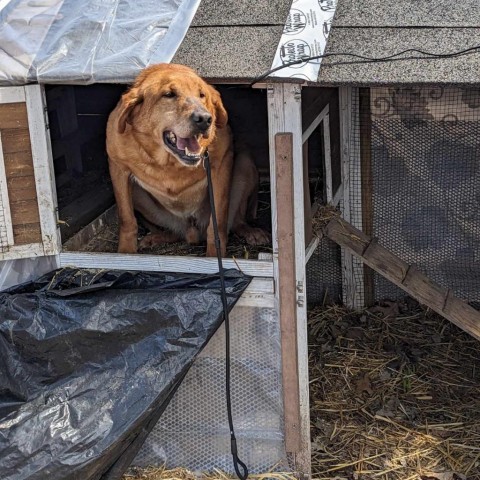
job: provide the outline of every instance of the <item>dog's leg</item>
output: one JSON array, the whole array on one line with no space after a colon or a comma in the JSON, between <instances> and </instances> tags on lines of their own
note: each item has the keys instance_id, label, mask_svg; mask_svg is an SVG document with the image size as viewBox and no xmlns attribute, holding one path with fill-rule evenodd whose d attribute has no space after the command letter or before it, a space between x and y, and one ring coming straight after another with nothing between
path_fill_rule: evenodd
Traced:
<instances>
[{"instance_id":1,"label":"dog's leg","mask_svg":"<svg viewBox=\"0 0 480 480\"><path fill-rule=\"evenodd\" d=\"M258 173L256 167L252 158L248 151L242 151L235 157L235 165L233 174L229 216L229 230L244 239L251 245L261 245L269 243L271 238L267 232L260 228L249 225L248 222L256 218L258 202Z\"/></svg>"},{"instance_id":2,"label":"dog's leg","mask_svg":"<svg viewBox=\"0 0 480 480\"><path fill-rule=\"evenodd\" d=\"M109 159L109 166L112 183L118 211L119 223L119 240L118 253L137 253L137 240L138 228L136 219L134 213L132 195L132 187L130 177L130 172Z\"/></svg>"},{"instance_id":3,"label":"dog's leg","mask_svg":"<svg viewBox=\"0 0 480 480\"><path fill-rule=\"evenodd\" d=\"M230 192L233 163L233 152L229 149L223 158L217 165L212 162L212 167L211 171L215 206L221 249L222 258L226 256L226 248L228 237L228 216L230 197ZM216 256L215 240L212 220L210 220L207 230L207 247L206 256L211 257Z\"/></svg>"},{"instance_id":4,"label":"dog's leg","mask_svg":"<svg viewBox=\"0 0 480 480\"><path fill-rule=\"evenodd\" d=\"M186 230L187 221L174 215L166 209L138 184L134 182L133 187L133 201L134 209L142 215L141 223L144 223L151 232L140 241L139 248L143 249L166 243L172 243L183 240ZM165 228L165 231L160 230Z\"/></svg>"}]
</instances>

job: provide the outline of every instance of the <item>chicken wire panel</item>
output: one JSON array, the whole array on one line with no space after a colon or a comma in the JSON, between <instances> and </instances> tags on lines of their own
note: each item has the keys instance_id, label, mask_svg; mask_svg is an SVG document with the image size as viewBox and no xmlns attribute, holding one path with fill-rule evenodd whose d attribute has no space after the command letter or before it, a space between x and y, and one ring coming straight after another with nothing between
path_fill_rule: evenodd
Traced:
<instances>
[{"instance_id":1,"label":"chicken wire panel","mask_svg":"<svg viewBox=\"0 0 480 480\"><path fill-rule=\"evenodd\" d=\"M372 234L387 248L410 264L414 264L432 279L467 301L480 304L480 187L480 88L457 88L410 87L406 88L378 88L353 90L353 112L359 112L359 116L352 115L352 160L350 174L352 207L358 228L365 225L365 192L362 200L361 190L365 188L371 197ZM406 294L379 275L375 275L374 287L376 299L401 297ZM367 139L371 146L370 174L361 176L355 165L365 161L362 155L362 145ZM366 117L368 132L359 128ZM362 101L362 95L369 95L369 102ZM361 185L351 184L361 181Z\"/></svg>"},{"instance_id":2,"label":"chicken wire panel","mask_svg":"<svg viewBox=\"0 0 480 480\"><path fill-rule=\"evenodd\" d=\"M240 458L246 463L251 473L263 473L274 467L285 470L287 463L284 442L280 330L278 316L274 309L267 308L236 306L230 315L231 329L231 354L232 404L235 429ZM133 463L138 466L159 465L165 464L170 467L184 467L198 471L210 471L216 468L233 474L225 395L225 332L223 324L196 360Z\"/></svg>"},{"instance_id":3,"label":"chicken wire panel","mask_svg":"<svg viewBox=\"0 0 480 480\"><path fill-rule=\"evenodd\" d=\"M342 299L342 286L341 259L340 247L336 243L325 237L320 240L318 246L313 253L306 265L306 278L307 300L308 304L322 304L326 302L340 303Z\"/></svg>"}]
</instances>

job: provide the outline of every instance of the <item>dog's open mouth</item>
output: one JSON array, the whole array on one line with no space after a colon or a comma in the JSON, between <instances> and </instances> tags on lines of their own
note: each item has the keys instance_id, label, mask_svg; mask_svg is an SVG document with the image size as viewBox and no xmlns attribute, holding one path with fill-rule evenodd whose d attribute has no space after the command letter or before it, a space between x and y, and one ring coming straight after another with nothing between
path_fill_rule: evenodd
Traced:
<instances>
[{"instance_id":1,"label":"dog's open mouth","mask_svg":"<svg viewBox=\"0 0 480 480\"><path fill-rule=\"evenodd\" d=\"M201 134L186 138L178 137L171 131L165 131L163 135L164 143L182 162L188 165L196 165L201 159L201 148L199 141Z\"/></svg>"}]
</instances>

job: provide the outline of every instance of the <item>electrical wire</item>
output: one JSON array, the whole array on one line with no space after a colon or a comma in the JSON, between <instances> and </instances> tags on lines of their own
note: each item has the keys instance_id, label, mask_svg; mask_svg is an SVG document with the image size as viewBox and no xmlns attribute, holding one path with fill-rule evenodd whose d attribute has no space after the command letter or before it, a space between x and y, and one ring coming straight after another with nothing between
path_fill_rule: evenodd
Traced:
<instances>
[{"instance_id":1,"label":"electrical wire","mask_svg":"<svg viewBox=\"0 0 480 480\"><path fill-rule=\"evenodd\" d=\"M226 383L226 397L228 421L230 433L231 447L231 452L235 471L240 480L246 480L249 474L247 466L239 459L233 421L231 398L230 351L230 330L229 315L224 275L220 241L216 216L213 188L211 176L211 170L208 149L203 156L204 167L206 171L209 197L216 250L218 263L221 288L221 293L224 316L225 329Z\"/></svg>"},{"instance_id":2,"label":"electrical wire","mask_svg":"<svg viewBox=\"0 0 480 480\"><path fill-rule=\"evenodd\" d=\"M283 64L270 70L256 78L249 86L252 86L274 73L285 68L314 60L333 57L353 57L362 61L348 62L338 62L329 64L329 66L344 64L363 63L376 63L392 61L418 59L452 58L472 53L480 50L480 44L466 49L448 53L436 53L428 52L413 48L404 50L384 57L371 57L358 54L351 52L333 52L315 56L303 57L297 60ZM416 56L405 57L397 58L403 55L413 53L424 55L420 57Z\"/></svg>"}]
</instances>

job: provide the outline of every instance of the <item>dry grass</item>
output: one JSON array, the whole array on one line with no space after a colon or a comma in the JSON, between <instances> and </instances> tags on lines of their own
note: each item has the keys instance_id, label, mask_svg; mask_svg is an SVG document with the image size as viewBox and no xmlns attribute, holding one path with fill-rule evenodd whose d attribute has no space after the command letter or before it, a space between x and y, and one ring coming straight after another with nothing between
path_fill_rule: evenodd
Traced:
<instances>
[{"instance_id":1,"label":"dry grass","mask_svg":"<svg viewBox=\"0 0 480 480\"><path fill-rule=\"evenodd\" d=\"M238 477L230 475L218 470L205 474L195 472L182 468L169 469L162 467L157 468L151 467L143 469L134 467L128 473L124 475L123 480L195 480L200 479L211 480L230 480ZM296 480L294 476L290 473L276 472L272 471L264 474L252 474L247 478L254 480Z\"/></svg>"},{"instance_id":2,"label":"dry grass","mask_svg":"<svg viewBox=\"0 0 480 480\"><path fill-rule=\"evenodd\" d=\"M118 223L112 222L107 225L93 238L82 249L82 251L97 252L116 253L118 246ZM184 256L190 256L205 257L206 243L195 245L189 245L185 242L177 242L158 245L143 250L139 253L161 255ZM272 247L267 245L257 246L249 245L242 239L232 234L229 239L229 243L227 247L227 257L239 259L257 259L260 252L272 253ZM144 235L140 235L139 239L143 238Z\"/></svg>"},{"instance_id":3,"label":"dry grass","mask_svg":"<svg viewBox=\"0 0 480 480\"><path fill-rule=\"evenodd\" d=\"M323 230L329 222L332 219L340 216L340 212L337 208L330 205L320 205L313 214L312 219L312 229L314 234L321 237L323 233Z\"/></svg>"},{"instance_id":4,"label":"dry grass","mask_svg":"<svg viewBox=\"0 0 480 480\"><path fill-rule=\"evenodd\" d=\"M315 479L360 480L416 480L437 479L441 480L480 479L480 344L444 319L413 305L388 304L360 313L351 312L337 306L317 308L310 312L310 370L313 474Z\"/></svg>"},{"instance_id":5,"label":"dry grass","mask_svg":"<svg viewBox=\"0 0 480 480\"><path fill-rule=\"evenodd\" d=\"M108 221L104 228L99 231L88 243L81 248L82 251L97 252L116 253L118 248L118 220L115 214L113 219ZM205 257L206 243L198 245L189 245L185 242L178 242L159 245L143 250L139 253L160 255L183 256L190 256ZM227 257L239 259L257 259L260 252L265 253L272 253L272 249L271 245L252 246L247 244L244 240L233 234L230 235L227 247ZM260 183L256 225L268 231L271 231L271 222L270 217L271 213L269 197L270 193L268 181ZM147 234L147 230L141 227L139 229L139 241Z\"/></svg>"}]
</instances>

